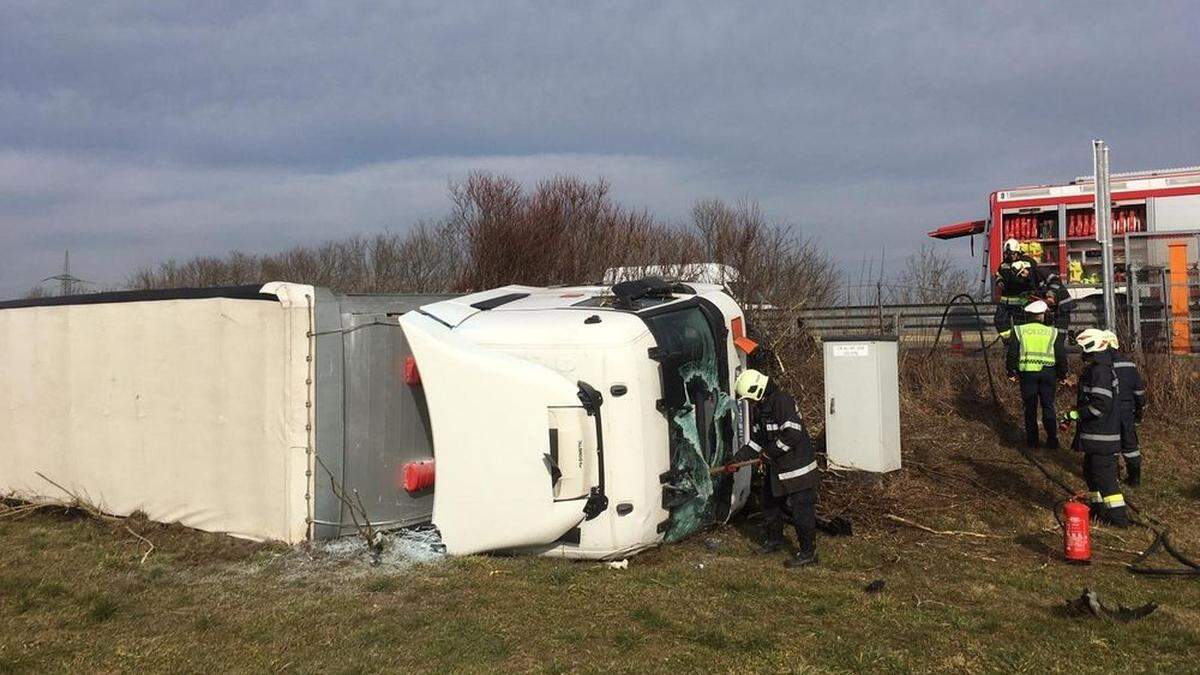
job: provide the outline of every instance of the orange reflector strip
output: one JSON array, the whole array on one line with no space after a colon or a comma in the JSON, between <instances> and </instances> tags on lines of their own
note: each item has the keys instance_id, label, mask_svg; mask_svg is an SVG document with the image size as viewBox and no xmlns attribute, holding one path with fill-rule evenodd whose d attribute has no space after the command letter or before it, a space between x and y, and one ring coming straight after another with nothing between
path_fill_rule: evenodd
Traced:
<instances>
[{"instance_id":1,"label":"orange reflector strip","mask_svg":"<svg viewBox=\"0 0 1200 675\"><path fill-rule=\"evenodd\" d=\"M733 336L733 340L736 347L745 354L751 354L758 346L756 342L746 337L744 329L744 322L742 317L737 317L731 320L731 332Z\"/></svg>"},{"instance_id":2,"label":"orange reflector strip","mask_svg":"<svg viewBox=\"0 0 1200 675\"><path fill-rule=\"evenodd\" d=\"M734 338L734 343L737 348L745 354L750 354L757 348L758 344L754 341L745 337Z\"/></svg>"}]
</instances>

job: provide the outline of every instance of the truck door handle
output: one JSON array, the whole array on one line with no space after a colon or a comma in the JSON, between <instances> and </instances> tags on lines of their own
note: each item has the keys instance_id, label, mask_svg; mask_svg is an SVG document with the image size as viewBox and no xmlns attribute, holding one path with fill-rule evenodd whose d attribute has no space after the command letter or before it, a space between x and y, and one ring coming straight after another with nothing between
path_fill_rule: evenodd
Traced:
<instances>
[{"instance_id":1,"label":"truck door handle","mask_svg":"<svg viewBox=\"0 0 1200 675\"><path fill-rule=\"evenodd\" d=\"M605 477L604 450L602 430L601 407L603 403L603 395L584 381L578 381L577 386L579 390L578 397L588 415L594 418L597 448L598 472L598 485L592 488L584 508L585 520L591 520L606 510L608 506L608 500L605 490Z\"/></svg>"},{"instance_id":2,"label":"truck door handle","mask_svg":"<svg viewBox=\"0 0 1200 675\"><path fill-rule=\"evenodd\" d=\"M831 415L835 414L835 398L831 397L830 399L829 414Z\"/></svg>"}]
</instances>

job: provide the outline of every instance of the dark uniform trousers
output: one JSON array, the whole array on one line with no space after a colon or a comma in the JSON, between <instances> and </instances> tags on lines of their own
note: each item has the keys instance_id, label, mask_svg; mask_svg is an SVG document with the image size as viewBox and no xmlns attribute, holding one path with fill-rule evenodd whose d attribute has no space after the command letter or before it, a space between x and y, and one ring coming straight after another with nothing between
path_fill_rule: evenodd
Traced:
<instances>
[{"instance_id":1,"label":"dark uniform trousers","mask_svg":"<svg viewBox=\"0 0 1200 675\"><path fill-rule=\"evenodd\" d=\"M1133 479L1140 479L1142 461L1137 432L1136 414L1133 408L1121 405L1120 416L1121 453L1124 459L1127 473Z\"/></svg>"},{"instance_id":2,"label":"dark uniform trousers","mask_svg":"<svg viewBox=\"0 0 1200 675\"><path fill-rule=\"evenodd\" d=\"M769 468L760 490L760 496L764 521L764 532L766 540L772 542L784 541L783 529L785 516L794 523L800 555L806 556L815 553L817 492L815 488L804 489L781 496L774 495L771 486L776 480L774 468Z\"/></svg>"},{"instance_id":3,"label":"dark uniform trousers","mask_svg":"<svg viewBox=\"0 0 1200 675\"><path fill-rule=\"evenodd\" d=\"M1114 357L1113 369L1118 379L1119 392L1116 401L1120 419L1120 450L1124 459L1128 478L1132 484L1140 483L1142 461L1137 432L1137 425L1145 404L1145 384L1135 363L1125 355L1119 352Z\"/></svg>"},{"instance_id":4,"label":"dark uniform trousers","mask_svg":"<svg viewBox=\"0 0 1200 675\"><path fill-rule=\"evenodd\" d=\"M1092 516L1120 523L1127 522L1128 517L1123 497L1116 503L1106 503L1104 497L1112 495L1121 495L1121 489L1118 479L1118 454L1101 454L1087 453L1084 457L1084 477L1089 490L1093 496L1090 506Z\"/></svg>"},{"instance_id":5,"label":"dark uniform trousers","mask_svg":"<svg viewBox=\"0 0 1200 675\"><path fill-rule=\"evenodd\" d=\"M1057 423L1055 409L1055 394L1057 385L1056 372L1053 367L1046 367L1039 371L1027 371L1019 372L1020 388L1024 411L1024 422L1027 444L1035 447L1038 443L1037 418L1040 407L1042 423L1046 433L1048 445L1057 445Z\"/></svg>"}]
</instances>

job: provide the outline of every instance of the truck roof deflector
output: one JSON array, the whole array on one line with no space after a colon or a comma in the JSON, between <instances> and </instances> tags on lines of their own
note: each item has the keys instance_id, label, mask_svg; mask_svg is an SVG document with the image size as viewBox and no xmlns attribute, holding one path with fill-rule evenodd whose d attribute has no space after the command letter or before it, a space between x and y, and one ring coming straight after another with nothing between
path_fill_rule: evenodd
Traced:
<instances>
[{"instance_id":1,"label":"truck roof deflector","mask_svg":"<svg viewBox=\"0 0 1200 675\"><path fill-rule=\"evenodd\" d=\"M490 298L469 305L473 308L483 311L491 310L504 305L530 296L530 293L512 293Z\"/></svg>"},{"instance_id":2,"label":"truck roof deflector","mask_svg":"<svg viewBox=\"0 0 1200 675\"><path fill-rule=\"evenodd\" d=\"M621 282L616 284L612 287L612 293L617 297L619 309L634 310L636 301L645 298L659 298L668 299L672 298L674 292L695 294L695 290L681 284L672 284L659 277L649 277L641 279Z\"/></svg>"}]
</instances>

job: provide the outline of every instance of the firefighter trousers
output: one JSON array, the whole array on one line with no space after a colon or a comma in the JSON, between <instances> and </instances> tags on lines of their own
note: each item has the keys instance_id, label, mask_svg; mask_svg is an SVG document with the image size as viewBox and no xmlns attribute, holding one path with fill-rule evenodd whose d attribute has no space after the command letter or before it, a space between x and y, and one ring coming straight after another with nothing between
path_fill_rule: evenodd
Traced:
<instances>
[{"instance_id":1,"label":"firefighter trousers","mask_svg":"<svg viewBox=\"0 0 1200 675\"><path fill-rule=\"evenodd\" d=\"M815 554L817 492L816 488L803 489L783 496L776 496L772 493L769 480L765 480L760 494L764 520L764 531L766 540L770 542L784 542L783 526L785 517L792 521L795 528L799 553L804 556Z\"/></svg>"},{"instance_id":2,"label":"firefighter trousers","mask_svg":"<svg viewBox=\"0 0 1200 675\"><path fill-rule=\"evenodd\" d=\"M1039 371L1027 371L1019 373L1021 397L1023 402L1026 443L1031 447L1036 447L1038 443L1038 413L1040 408L1042 422L1046 435L1048 445L1053 446L1057 445L1057 421L1055 411L1055 395L1057 383L1056 374L1053 368L1044 368Z\"/></svg>"},{"instance_id":3,"label":"firefighter trousers","mask_svg":"<svg viewBox=\"0 0 1200 675\"><path fill-rule=\"evenodd\" d=\"M1140 482L1142 459L1139 446L1134 408L1122 406L1120 410L1121 425L1120 429L1121 441L1121 453L1125 463L1127 477L1133 483Z\"/></svg>"},{"instance_id":4,"label":"firefighter trousers","mask_svg":"<svg viewBox=\"0 0 1200 675\"><path fill-rule=\"evenodd\" d=\"M1090 492L1090 506L1092 515L1106 522L1123 526L1129 524L1128 512L1118 480L1118 458L1116 453L1108 454L1085 453L1083 464L1084 477Z\"/></svg>"}]
</instances>

